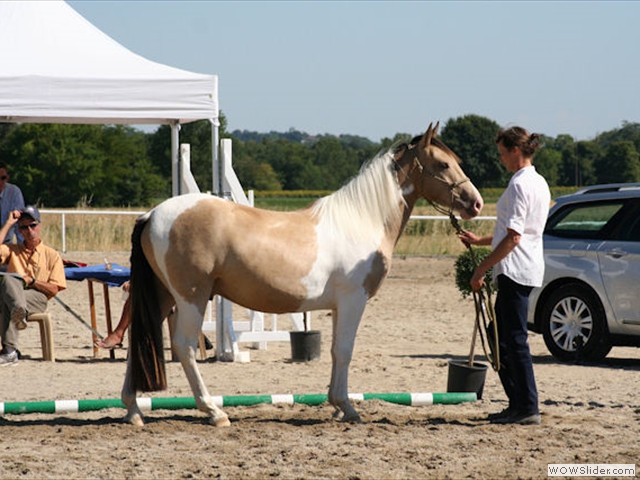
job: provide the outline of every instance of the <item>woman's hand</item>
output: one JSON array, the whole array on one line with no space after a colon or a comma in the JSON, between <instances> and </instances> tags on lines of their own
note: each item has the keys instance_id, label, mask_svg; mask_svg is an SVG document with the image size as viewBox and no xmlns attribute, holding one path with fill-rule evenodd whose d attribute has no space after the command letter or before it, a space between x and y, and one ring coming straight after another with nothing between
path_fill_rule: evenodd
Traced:
<instances>
[{"instance_id":1,"label":"woman's hand","mask_svg":"<svg viewBox=\"0 0 640 480\"><path fill-rule=\"evenodd\" d=\"M467 231L463 231L462 233L458 235L459 239L466 245L477 245L481 238L472 232Z\"/></svg>"},{"instance_id":2,"label":"woman's hand","mask_svg":"<svg viewBox=\"0 0 640 480\"><path fill-rule=\"evenodd\" d=\"M470 282L471 287L474 292L478 292L484 284L485 274L486 276L486 271L482 271L479 267L474 272Z\"/></svg>"}]
</instances>

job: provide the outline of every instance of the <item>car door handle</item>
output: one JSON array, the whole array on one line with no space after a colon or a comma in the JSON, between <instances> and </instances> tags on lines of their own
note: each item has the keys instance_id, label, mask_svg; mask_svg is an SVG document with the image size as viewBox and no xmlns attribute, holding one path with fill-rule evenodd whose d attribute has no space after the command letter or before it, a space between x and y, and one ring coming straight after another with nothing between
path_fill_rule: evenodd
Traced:
<instances>
[{"instance_id":1,"label":"car door handle","mask_svg":"<svg viewBox=\"0 0 640 480\"><path fill-rule=\"evenodd\" d=\"M607 252L606 253L607 256L617 259L621 258L629 254L625 251L619 248L614 248L614 249Z\"/></svg>"}]
</instances>

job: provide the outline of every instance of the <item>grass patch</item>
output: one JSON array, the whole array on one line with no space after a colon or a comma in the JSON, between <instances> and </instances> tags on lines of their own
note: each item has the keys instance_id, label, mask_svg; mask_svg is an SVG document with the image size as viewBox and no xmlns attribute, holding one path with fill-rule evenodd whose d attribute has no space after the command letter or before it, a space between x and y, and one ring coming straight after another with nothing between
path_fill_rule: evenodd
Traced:
<instances>
[{"instance_id":1,"label":"grass patch","mask_svg":"<svg viewBox=\"0 0 640 480\"><path fill-rule=\"evenodd\" d=\"M106 252L113 251L131 251L131 236L137 215L130 213L138 210L130 210L122 209L121 213L116 210L108 210L114 214L99 213L85 214L69 208L65 213L41 213L43 226L42 231L43 242L59 251L102 251ZM62 233L64 223L65 234L64 239ZM82 211L90 211L92 210L83 208ZM97 208L94 212L103 212Z\"/></svg>"}]
</instances>

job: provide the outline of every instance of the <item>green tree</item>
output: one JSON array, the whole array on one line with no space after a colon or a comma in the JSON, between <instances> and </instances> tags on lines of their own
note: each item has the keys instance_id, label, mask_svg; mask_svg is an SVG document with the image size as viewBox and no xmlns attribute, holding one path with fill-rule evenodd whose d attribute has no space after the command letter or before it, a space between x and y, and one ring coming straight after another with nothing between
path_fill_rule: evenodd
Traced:
<instances>
[{"instance_id":1,"label":"green tree","mask_svg":"<svg viewBox=\"0 0 640 480\"><path fill-rule=\"evenodd\" d=\"M624 121L621 128L605 132L596 137L595 142L604 149L614 142L623 141L629 141L633 142L637 151L640 151L640 123L635 123Z\"/></svg>"},{"instance_id":2,"label":"green tree","mask_svg":"<svg viewBox=\"0 0 640 480\"><path fill-rule=\"evenodd\" d=\"M91 202L98 186L104 179L102 168L104 156L98 147L101 127L93 125L22 124L10 130L3 143L2 157L10 164L14 173L11 180L22 189L26 202L59 207L72 207L83 199Z\"/></svg>"},{"instance_id":3,"label":"green tree","mask_svg":"<svg viewBox=\"0 0 640 480\"><path fill-rule=\"evenodd\" d=\"M599 183L623 183L636 182L640 181L640 155L636 149L634 143L630 141L617 141L610 144L603 155L596 164L596 169Z\"/></svg>"},{"instance_id":4,"label":"green tree","mask_svg":"<svg viewBox=\"0 0 640 480\"><path fill-rule=\"evenodd\" d=\"M268 163L278 175L278 179L284 190L323 189L320 172L312 162L309 147L304 144L291 142L282 139L274 140L264 139L260 142L248 142L246 149L252 151L252 157L261 163Z\"/></svg>"},{"instance_id":5,"label":"green tree","mask_svg":"<svg viewBox=\"0 0 640 480\"><path fill-rule=\"evenodd\" d=\"M509 175L500 163L498 151L495 142L495 138L500 129L497 123L484 117L472 114L448 120L440 135L441 140L462 159L462 167L467 175L478 188L497 187L502 187L506 185Z\"/></svg>"},{"instance_id":6,"label":"green tree","mask_svg":"<svg viewBox=\"0 0 640 480\"><path fill-rule=\"evenodd\" d=\"M598 145L590 141L586 141L574 142L571 136L566 135L557 138L556 144L557 149L561 154L561 159L558 166L558 185L565 186L580 186L598 183L594 165L597 159L600 155L600 149Z\"/></svg>"},{"instance_id":7,"label":"green tree","mask_svg":"<svg viewBox=\"0 0 640 480\"><path fill-rule=\"evenodd\" d=\"M534 159L534 164L537 170L546 180L550 187L558 185L558 167L561 162L562 156L559 151L550 149L543 148L536 153Z\"/></svg>"},{"instance_id":8,"label":"green tree","mask_svg":"<svg viewBox=\"0 0 640 480\"><path fill-rule=\"evenodd\" d=\"M574 145L575 141L572 136L566 134L562 134L555 138L542 135L544 147L560 151L561 151L568 147Z\"/></svg>"},{"instance_id":9,"label":"green tree","mask_svg":"<svg viewBox=\"0 0 640 480\"><path fill-rule=\"evenodd\" d=\"M410 141L413 137L411 134L405 133L396 133L393 138L386 137L382 138L380 147L382 150L386 150L393 146L403 142L406 143ZM423 133L425 132L420 132Z\"/></svg>"},{"instance_id":10,"label":"green tree","mask_svg":"<svg viewBox=\"0 0 640 480\"><path fill-rule=\"evenodd\" d=\"M314 144L310 151L313 159L313 163L321 172L323 183L318 186L322 189L335 190L341 187L344 183L358 172L359 166L358 156L356 151L343 148L339 140L335 137L324 137Z\"/></svg>"},{"instance_id":11,"label":"green tree","mask_svg":"<svg viewBox=\"0 0 640 480\"><path fill-rule=\"evenodd\" d=\"M271 165L265 163L261 163L256 165L254 173L254 188L258 190L281 190L281 185L277 178L277 176Z\"/></svg>"},{"instance_id":12,"label":"green tree","mask_svg":"<svg viewBox=\"0 0 640 480\"><path fill-rule=\"evenodd\" d=\"M116 126L45 124L20 124L11 129L0 146L2 158L11 165L13 172L12 180L22 189L26 202L55 207L72 207L82 203L99 207L129 205L148 205L157 195L157 190L161 182L147 161L144 134L130 127Z\"/></svg>"},{"instance_id":13,"label":"green tree","mask_svg":"<svg viewBox=\"0 0 640 480\"><path fill-rule=\"evenodd\" d=\"M100 151L104 153L102 172L103 180L96 188L94 196L95 203L104 206L149 206L165 198L164 194L166 182L153 166L147 155L147 143L145 134L128 126L117 125L103 127L99 147Z\"/></svg>"},{"instance_id":14,"label":"green tree","mask_svg":"<svg viewBox=\"0 0 640 480\"><path fill-rule=\"evenodd\" d=\"M577 176L581 182L580 184L574 184L575 186L597 184L598 182L595 166L597 160L601 155L601 149L599 145L592 141L578 141L575 145L575 154L577 158Z\"/></svg>"},{"instance_id":15,"label":"green tree","mask_svg":"<svg viewBox=\"0 0 640 480\"><path fill-rule=\"evenodd\" d=\"M252 151L259 155L258 150L254 141L245 142L232 138L232 164L235 172L243 188L247 190L251 189L262 190L281 190L282 186L277 173L271 164L265 161L261 162L257 160L248 152Z\"/></svg>"}]
</instances>

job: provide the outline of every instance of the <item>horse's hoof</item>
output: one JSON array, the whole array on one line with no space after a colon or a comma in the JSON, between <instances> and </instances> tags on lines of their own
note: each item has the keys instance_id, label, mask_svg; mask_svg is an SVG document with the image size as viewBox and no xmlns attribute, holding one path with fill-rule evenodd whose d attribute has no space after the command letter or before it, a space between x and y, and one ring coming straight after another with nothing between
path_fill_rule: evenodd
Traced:
<instances>
[{"instance_id":1,"label":"horse's hoof","mask_svg":"<svg viewBox=\"0 0 640 480\"><path fill-rule=\"evenodd\" d=\"M343 417L341 421L344 423L358 424L362 424L364 423L361 418L359 414L355 413L357 414L348 416L347 415L343 416Z\"/></svg>"},{"instance_id":2,"label":"horse's hoof","mask_svg":"<svg viewBox=\"0 0 640 480\"><path fill-rule=\"evenodd\" d=\"M128 415L124 418L124 422L135 426L140 427L144 426L144 421L141 415L137 414L134 414L130 416Z\"/></svg>"},{"instance_id":3,"label":"horse's hoof","mask_svg":"<svg viewBox=\"0 0 640 480\"><path fill-rule=\"evenodd\" d=\"M231 424L227 416L222 418L214 419L215 418L210 418L210 424L216 427L216 428L220 428L229 427Z\"/></svg>"}]
</instances>

